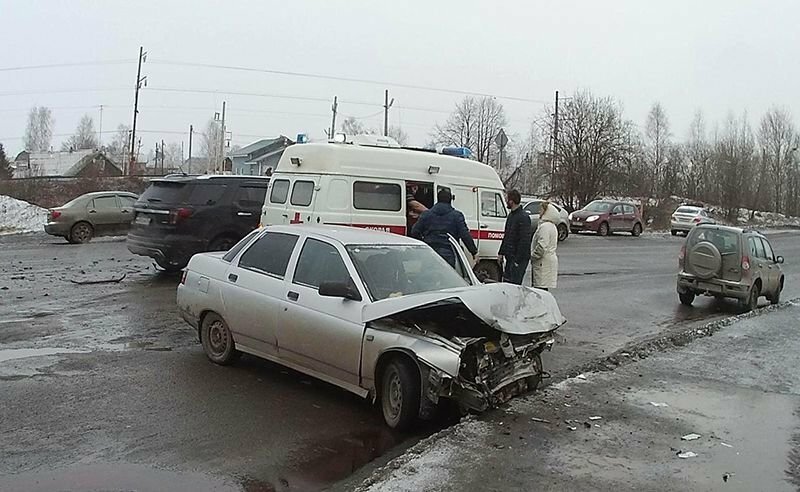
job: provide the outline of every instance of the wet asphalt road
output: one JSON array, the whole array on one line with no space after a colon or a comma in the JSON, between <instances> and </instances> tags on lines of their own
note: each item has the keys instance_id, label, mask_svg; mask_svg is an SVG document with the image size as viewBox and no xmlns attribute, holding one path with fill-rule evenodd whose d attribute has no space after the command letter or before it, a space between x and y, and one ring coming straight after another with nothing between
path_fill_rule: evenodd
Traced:
<instances>
[{"instance_id":1,"label":"wet asphalt road","mask_svg":"<svg viewBox=\"0 0 800 492\"><path fill-rule=\"evenodd\" d=\"M194 332L177 317L173 299L178 278L157 273L148 260L131 256L119 240L103 240L75 247L43 235L0 236L0 290L0 318L0 490L52 490L52 483L75 484L76 489L135 483L144 476L152 477L154 490L305 490L322 488L343 478L377 456L395 453L437 428L421 429L417 436L398 436L386 430L376 409L345 392L267 362L246 356L232 367L218 367L206 361ZM735 304L699 299L693 309L680 306L674 291L675 265L681 239L651 236L636 239L622 236L609 238L573 237L559 247L561 275L556 296L569 324L562 331L563 338L544 363L555 374L673 326L735 314ZM793 284L800 255L799 235L789 233L770 236L776 251L787 258L787 298L797 297L800 290ZM120 279L118 283L82 285L73 282Z\"/></svg>"}]
</instances>

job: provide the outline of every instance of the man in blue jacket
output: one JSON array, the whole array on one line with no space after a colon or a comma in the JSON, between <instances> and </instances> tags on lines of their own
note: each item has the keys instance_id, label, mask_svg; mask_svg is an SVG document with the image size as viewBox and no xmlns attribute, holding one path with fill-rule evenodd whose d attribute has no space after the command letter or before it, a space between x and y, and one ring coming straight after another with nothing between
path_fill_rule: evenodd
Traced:
<instances>
[{"instance_id":1,"label":"man in blue jacket","mask_svg":"<svg viewBox=\"0 0 800 492\"><path fill-rule=\"evenodd\" d=\"M521 206L521 194L516 190L511 190L507 196L507 205L510 211L506 220L504 236L499 252L500 263L505 262L503 281L514 284L521 285L529 263L531 253L532 231L531 219Z\"/></svg>"},{"instance_id":2,"label":"man in blue jacket","mask_svg":"<svg viewBox=\"0 0 800 492\"><path fill-rule=\"evenodd\" d=\"M413 227L410 235L417 239L421 239L433 249L452 266L455 266L455 255L448 238L448 234L457 240L461 240L474 257L477 253L477 248L468 228L463 214L451 206L452 194L448 189L442 188L437 194L437 203L430 209L422 213L419 219Z\"/></svg>"}]
</instances>

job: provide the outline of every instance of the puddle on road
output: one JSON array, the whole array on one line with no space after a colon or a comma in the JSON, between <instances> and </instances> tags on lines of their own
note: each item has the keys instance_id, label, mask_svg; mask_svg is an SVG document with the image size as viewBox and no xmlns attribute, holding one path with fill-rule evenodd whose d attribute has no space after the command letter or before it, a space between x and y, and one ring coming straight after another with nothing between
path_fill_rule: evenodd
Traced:
<instances>
[{"instance_id":1,"label":"puddle on road","mask_svg":"<svg viewBox=\"0 0 800 492\"><path fill-rule=\"evenodd\" d=\"M90 353L90 351L86 349L77 349L50 347L45 348L30 348L8 349L0 349L0 363L13 360L34 357L47 356L61 354Z\"/></svg>"},{"instance_id":2,"label":"puddle on road","mask_svg":"<svg viewBox=\"0 0 800 492\"><path fill-rule=\"evenodd\" d=\"M55 490L92 491L123 491L154 492L168 491L175 492L213 491L226 492L240 492L247 489L246 484L241 485L231 480L196 472L181 472L164 470L142 465L119 463L117 464L93 464L53 471L32 472L0 477L0 490L7 492L51 492Z\"/></svg>"}]
</instances>

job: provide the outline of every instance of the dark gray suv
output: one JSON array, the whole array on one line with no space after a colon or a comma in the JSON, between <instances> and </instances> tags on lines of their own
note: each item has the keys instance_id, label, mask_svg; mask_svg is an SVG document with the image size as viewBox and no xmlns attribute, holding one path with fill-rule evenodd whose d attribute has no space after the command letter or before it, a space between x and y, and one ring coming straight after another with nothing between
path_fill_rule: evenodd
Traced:
<instances>
[{"instance_id":1,"label":"dark gray suv","mask_svg":"<svg viewBox=\"0 0 800 492\"><path fill-rule=\"evenodd\" d=\"M738 299L741 307L747 311L757 308L759 297L764 296L773 304L778 304L784 286L785 278L780 266L784 261L784 257L776 256L768 239L756 231L716 225L698 225L690 231L679 257L679 270L677 282L677 291L682 304L691 305L696 295L708 295L720 298L725 297Z\"/></svg>"}]
</instances>

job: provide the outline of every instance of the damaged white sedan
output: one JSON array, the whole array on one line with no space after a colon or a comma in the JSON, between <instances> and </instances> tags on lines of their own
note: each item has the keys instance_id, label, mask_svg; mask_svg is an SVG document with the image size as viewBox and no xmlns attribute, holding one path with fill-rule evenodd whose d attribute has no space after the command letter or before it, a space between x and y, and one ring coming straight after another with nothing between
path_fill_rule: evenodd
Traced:
<instances>
[{"instance_id":1,"label":"damaged white sedan","mask_svg":"<svg viewBox=\"0 0 800 492\"><path fill-rule=\"evenodd\" d=\"M255 231L226 253L206 253L193 256L178 288L178 307L184 319L196 329L208 359L219 364L230 364L243 352L274 361L379 402L387 425L394 428L407 428L418 418L429 418L441 399L452 399L464 410L482 411L537 387L543 374L540 352L552 346L554 331L565 322L552 295L546 292L509 284L480 284L459 247L452 243L458 260L455 270L424 243L398 235L344 227L293 225L270 227Z\"/></svg>"}]
</instances>

